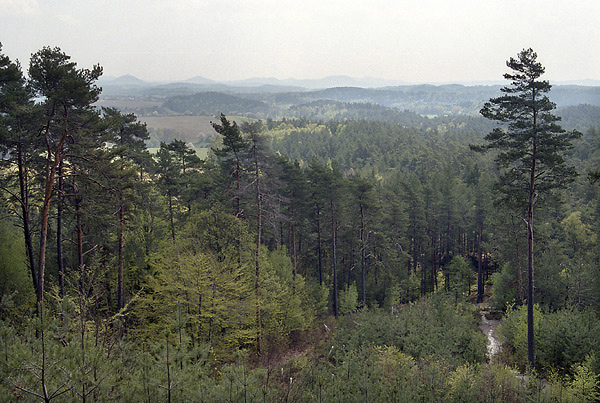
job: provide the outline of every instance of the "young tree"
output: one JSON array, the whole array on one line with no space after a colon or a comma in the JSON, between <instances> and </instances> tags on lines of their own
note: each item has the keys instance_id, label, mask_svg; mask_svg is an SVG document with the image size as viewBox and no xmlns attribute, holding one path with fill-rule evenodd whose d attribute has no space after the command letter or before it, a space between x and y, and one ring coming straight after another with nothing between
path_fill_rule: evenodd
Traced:
<instances>
[{"instance_id":1,"label":"young tree","mask_svg":"<svg viewBox=\"0 0 600 403\"><path fill-rule=\"evenodd\" d=\"M567 165L562 157L571 147L571 141L581 135L577 132L567 132L556 123L561 119L552 113L556 106L546 95L550 90L551 86L548 81L539 79L546 69L537 61L537 54L530 48L520 52L516 58L510 58L506 65L513 71L505 74L504 78L511 81L511 85L501 89L503 95L486 102L480 112L484 117L499 122L500 126L486 136L487 144L483 146L473 146L477 150L498 150L495 162L504 170L496 187L503 195L504 201L522 211L528 234L528 361L531 366L535 364L534 345L533 309L534 273L534 209L539 196L553 189L562 187L574 178L576 174L574 168Z\"/></svg>"}]
</instances>

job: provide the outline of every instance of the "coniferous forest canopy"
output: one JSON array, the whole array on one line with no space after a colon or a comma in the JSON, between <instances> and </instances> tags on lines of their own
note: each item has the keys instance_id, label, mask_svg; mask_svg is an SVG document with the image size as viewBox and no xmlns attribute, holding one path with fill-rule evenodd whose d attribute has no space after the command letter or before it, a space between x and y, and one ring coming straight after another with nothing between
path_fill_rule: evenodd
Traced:
<instances>
[{"instance_id":1,"label":"coniferous forest canopy","mask_svg":"<svg viewBox=\"0 0 600 403\"><path fill-rule=\"evenodd\" d=\"M543 80L544 69L530 48L508 57L505 86L414 86L367 89L229 88L169 85L145 88L100 85L102 66L82 67L61 49L46 47L34 53L25 67L0 52L0 401L246 402L409 401L598 401L600 397L600 179L600 87L557 86Z\"/></svg>"}]
</instances>

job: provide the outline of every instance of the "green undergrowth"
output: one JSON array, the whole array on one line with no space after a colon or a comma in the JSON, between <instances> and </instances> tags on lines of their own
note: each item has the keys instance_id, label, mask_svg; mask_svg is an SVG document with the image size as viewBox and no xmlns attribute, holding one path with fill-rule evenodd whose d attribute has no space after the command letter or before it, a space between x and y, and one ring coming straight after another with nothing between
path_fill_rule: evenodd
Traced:
<instances>
[{"instance_id":1,"label":"green undergrowth","mask_svg":"<svg viewBox=\"0 0 600 403\"><path fill-rule=\"evenodd\" d=\"M473 304L456 302L453 295L435 294L393 309L370 309L342 316L338 319L323 317L314 321L287 349L266 351L258 358L251 349L234 351L227 362L219 361L211 344L199 343L184 330L166 328L152 339L144 340L122 331L118 322L80 322L76 314L62 316L45 313L45 320L34 317L15 326L8 320L0 322L0 368L1 374L0 401L96 401L143 402L187 401L208 402L330 402L397 402L412 401L435 402L555 402L598 401L597 358L592 352L573 364L569 373L553 371L519 373L517 369L498 361L490 365L485 358L485 339L478 327L478 312ZM519 310L509 311L503 325L505 338L510 328L517 335L520 321ZM548 321L559 320L582 327L588 317L563 314L555 317L547 316ZM540 352L548 347L540 341Z\"/></svg>"}]
</instances>

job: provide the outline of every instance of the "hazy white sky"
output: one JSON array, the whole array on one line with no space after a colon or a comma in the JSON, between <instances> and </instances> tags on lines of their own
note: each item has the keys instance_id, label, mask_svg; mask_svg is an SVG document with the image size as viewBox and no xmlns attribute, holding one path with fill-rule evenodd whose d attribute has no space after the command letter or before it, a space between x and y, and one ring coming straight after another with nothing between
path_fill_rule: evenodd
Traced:
<instances>
[{"instance_id":1,"label":"hazy white sky","mask_svg":"<svg viewBox=\"0 0 600 403\"><path fill-rule=\"evenodd\" d=\"M414 82L460 82L482 80L502 80L506 60L524 48L533 47L546 69L545 79L560 81L582 79L600 79L600 0L197 0L0 0L0 38L3 53L27 66L30 54L45 46L58 46L75 60L80 67L103 66L105 75L116 76L130 74L145 80L183 80L197 75L216 80L232 80L254 77L299 78L320 78L331 75L366 76Z\"/></svg>"}]
</instances>

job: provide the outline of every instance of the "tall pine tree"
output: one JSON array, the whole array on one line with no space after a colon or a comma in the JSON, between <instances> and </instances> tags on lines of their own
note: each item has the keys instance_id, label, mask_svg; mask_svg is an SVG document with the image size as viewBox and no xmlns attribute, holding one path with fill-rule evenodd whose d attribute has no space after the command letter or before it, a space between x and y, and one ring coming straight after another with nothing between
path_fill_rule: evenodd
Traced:
<instances>
[{"instance_id":1,"label":"tall pine tree","mask_svg":"<svg viewBox=\"0 0 600 403\"><path fill-rule=\"evenodd\" d=\"M506 64L513 72L504 74L504 78L511 81L510 85L501 89L503 95L486 102L480 112L485 117L501 124L485 137L486 145L472 148L482 151L494 149L498 151L495 161L503 171L497 186L505 201L512 207L520 211L527 228L528 238L528 293L527 298L528 310L528 361L531 366L535 365L533 315L534 299L534 209L539 197L553 189L562 187L574 178L576 174L575 169L567 165L562 156L571 148L571 141L581 135L577 132L567 132L556 123L561 119L552 113L556 105L548 99L547 93L551 90L550 82L539 79L546 69L537 60L537 54L530 48L520 52L516 58L511 58Z\"/></svg>"}]
</instances>

